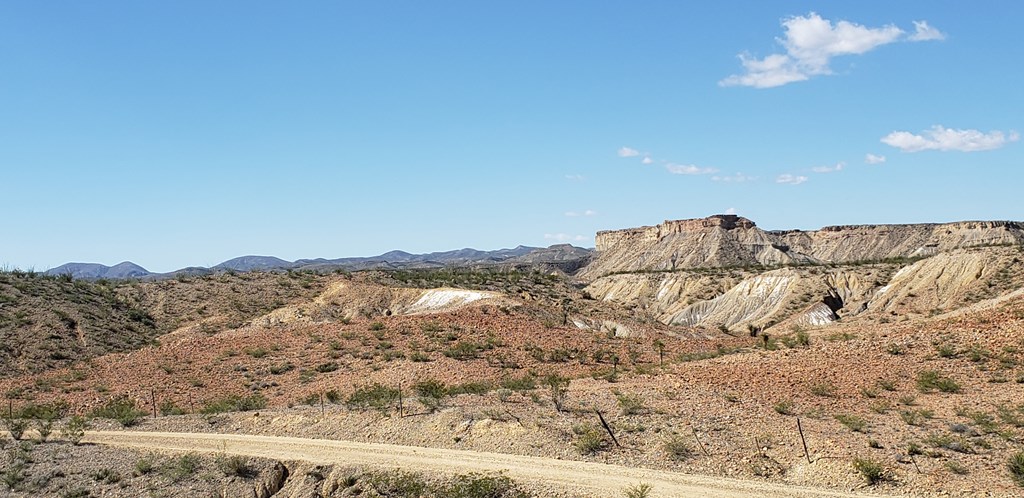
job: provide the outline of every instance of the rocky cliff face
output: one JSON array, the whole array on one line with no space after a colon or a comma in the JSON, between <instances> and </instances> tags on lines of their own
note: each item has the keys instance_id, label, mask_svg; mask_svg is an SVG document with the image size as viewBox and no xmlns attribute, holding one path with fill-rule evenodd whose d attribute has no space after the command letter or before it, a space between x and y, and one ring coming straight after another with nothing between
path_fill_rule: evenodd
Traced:
<instances>
[{"instance_id":1,"label":"rocky cliff face","mask_svg":"<svg viewBox=\"0 0 1024 498\"><path fill-rule=\"evenodd\" d=\"M603 275L624 272L677 270L691 268L810 263L842 263L928 256L953 249L989 245L1024 244L1024 224L1010 221L973 221L935 224L831 226L815 231L766 231L757 227L753 221L734 215L717 215L701 219L667 221L657 226L598 232L596 239L597 258L579 273L584 280L593 280Z\"/></svg>"}]
</instances>

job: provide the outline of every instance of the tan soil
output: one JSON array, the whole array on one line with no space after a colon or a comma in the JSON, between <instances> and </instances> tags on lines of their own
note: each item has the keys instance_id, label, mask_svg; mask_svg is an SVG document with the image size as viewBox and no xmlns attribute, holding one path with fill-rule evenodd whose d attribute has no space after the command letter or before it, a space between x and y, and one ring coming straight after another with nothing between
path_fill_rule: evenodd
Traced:
<instances>
[{"instance_id":1,"label":"tan soil","mask_svg":"<svg viewBox=\"0 0 1024 498\"><path fill-rule=\"evenodd\" d=\"M237 454L268 459L328 464L363 465L433 473L470 472L501 472L518 481L542 483L546 487L580 496L603 497L617 497L622 495L622 489L641 483L651 484L656 496L738 498L879 496L862 493L852 493L684 474L614 465L505 454L342 441L227 434L198 434L184 433L96 431L88 433L85 442L151 450Z\"/></svg>"}]
</instances>

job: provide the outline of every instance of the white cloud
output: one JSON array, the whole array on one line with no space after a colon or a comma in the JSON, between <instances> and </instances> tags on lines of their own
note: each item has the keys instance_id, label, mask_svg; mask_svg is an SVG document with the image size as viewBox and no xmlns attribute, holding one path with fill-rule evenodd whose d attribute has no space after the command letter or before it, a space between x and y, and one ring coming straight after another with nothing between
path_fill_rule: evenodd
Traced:
<instances>
[{"instance_id":1,"label":"white cloud","mask_svg":"<svg viewBox=\"0 0 1024 498\"><path fill-rule=\"evenodd\" d=\"M927 21L913 21L915 28L915 33L909 36L907 40L914 41L921 41L944 40L946 35L928 24Z\"/></svg>"},{"instance_id":2,"label":"white cloud","mask_svg":"<svg viewBox=\"0 0 1024 498\"><path fill-rule=\"evenodd\" d=\"M798 185L807 181L808 177L800 175L783 174L776 177L776 183L783 184Z\"/></svg>"},{"instance_id":3,"label":"white cloud","mask_svg":"<svg viewBox=\"0 0 1024 498\"><path fill-rule=\"evenodd\" d=\"M756 180L756 177L746 175L738 172L733 175L722 176L716 175L711 177L710 179L717 182L736 183L741 183Z\"/></svg>"},{"instance_id":4,"label":"white cloud","mask_svg":"<svg viewBox=\"0 0 1024 498\"><path fill-rule=\"evenodd\" d=\"M869 153L865 155L865 163L870 164L880 164L886 162L886 157L883 155L877 155Z\"/></svg>"},{"instance_id":5,"label":"white cloud","mask_svg":"<svg viewBox=\"0 0 1024 498\"><path fill-rule=\"evenodd\" d=\"M757 88L767 88L779 86L794 82L806 80L810 77L796 68L794 62L789 56L778 54L772 55L760 60L751 57L745 54L740 54L739 57L746 73L742 75L732 75L720 81L719 86L749 86Z\"/></svg>"},{"instance_id":6,"label":"white cloud","mask_svg":"<svg viewBox=\"0 0 1024 498\"><path fill-rule=\"evenodd\" d=\"M1008 135L1001 131L993 131L986 133L972 129L948 129L938 124L929 129L924 131L920 134L915 134L905 131L895 131L882 138L881 142L899 149L904 152L918 152L928 150L972 152L998 149L1009 143L1018 141L1020 137L1017 132L1011 131Z\"/></svg>"},{"instance_id":7,"label":"white cloud","mask_svg":"<svg viewBox=\"0 0 1024 498\"><path fill-rule=\"evenodd\" d=\"M737 214L737 212L736 208L731 207L725 210L724 214L733 215Z\"/></svg>"},{"instance_id":8,"label":"white cloud","mask_svg":"<svg viewBox=\"0 0 1024 498\"><path fill-rule=\"evenodd\" d=\"M845 162L840 162L832 166L825 166L813 167L812 171L816 173L829 173L842 171L845 167Z\"/></svg>"},{"instance_id":9,"label":"white cloud","mask_svg":"<svg viewBox=\"0 0 1024 498\"><path fill-rule=\"evenodd\" d=\"M633 157L638 156L641 154L638 150L627 147L624 146L617 150L617 155L624 158L628 157Z\"/></svg>"},{"instance_id":10,"label":"white cloud","mask_svg":"<svg viewBox=\"0 0 1024 498\"><path fill-rule=\"evenodd\" d=\"M682 165L670 163L666 165L666 169L672 174L685 175L702 175L716 173L718 170L714 168L703 167L699 167L695 165Z\"/></svg>"},{"instance_id":11,"label":"white cloud","mask_svg":"<svg viewBox=\"0 0 1024 498\"><path fill-rule=\"evenodd\" d=\"M566 173L565 178L570 181L579 182L585 180L585 176L578 174L567 174Z\"/></svg>"},{"instance_id":12,"label":"white cloud","mask_svg":"<svg viewBox=\"0 0 1024 498\"><path fill-rule=\"evenodd\" d=\"M588 209L580 212L574 211L565 212L565 216L570 217L587 217L594 216L598 213L594 210Z\"/></svg>"},{"instance_id":13,"label":"white cloud","mask_svg":"<svg viewBox=\"0 0 1024 498\"><path fill-rule=\"evenodd\" d=\"M916 32L908 37L905 31L891 24L876 28L871 28L844 20L834 23L812 12L805 16L795 16L783 20L784 36L776 39L785 49L785 54L772 54L760 59L744 53L738 56L745 71L743 74L729 76L719 82L719 86L748 86L758 88L770 88L808 79L813 76L831 74L830 61L835 56L863 54L880 46L903 40L918 41L943 39L944 35L925 21L914 21Z\"/></svg>"},{"instance_id":14,"label":"white cloud","mask_svg":"<svg viewBox=\"0 0 1024 498\"><path fill-rule=\"evenodd\" d=\"M577 241L583 241L587 240L587 237L580 235L572 235L564 233L557 233L553 234L547 233L543 237L547 240L553 240L558 242Z\"/></svg>"},{"instance_id":15,"label":"white cloud","mask_svg":"<svg viewBox=\"0 0 1024 498\"><path fill-rule=\"evenodd\" d=\"M644 157L644 158L641 162L646 165L648 164L652 164L654 161L648 156L646 157Z\"/></svg>"}]
</instances>

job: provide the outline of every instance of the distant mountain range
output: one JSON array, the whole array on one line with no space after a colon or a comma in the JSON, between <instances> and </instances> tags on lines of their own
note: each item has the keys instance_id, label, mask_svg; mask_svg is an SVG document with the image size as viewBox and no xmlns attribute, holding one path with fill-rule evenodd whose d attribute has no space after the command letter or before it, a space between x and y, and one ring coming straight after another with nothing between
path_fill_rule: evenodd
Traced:
<instances>
[{"instance_id":1,"label":"distant mountain range","mask_svg":"<svg viewBox=\"0 0 1024 498\"><path fill-rule=\"evenodd\" d=\"M198 275L230 271L269 271L302 270L328 271L337 269L350 271L374 269L415 269L474 266L490 267L497 266L512 267L545 266L571 272L585 265L590 259L592 250L561 243L545 248L521 246L515 248L490 251L482 251L470 248L424 254L413 254L402 251L393 251L373 257L355 257L332 259L302 259L292 262L275 257L249 255L232 259L211 267L188 267L166 273L153 273L129 261L110 266L94 263L69 263L47 270L46 275L69 275L79 279L155 279L173 277L181 274Z\"/></svg>"}]
</instances>

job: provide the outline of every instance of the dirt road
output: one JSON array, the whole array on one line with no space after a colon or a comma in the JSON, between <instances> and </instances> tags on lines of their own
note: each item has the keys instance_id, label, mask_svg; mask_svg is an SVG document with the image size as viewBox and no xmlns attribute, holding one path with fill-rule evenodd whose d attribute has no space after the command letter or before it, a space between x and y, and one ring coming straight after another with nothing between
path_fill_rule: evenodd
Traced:
<instances>
[{"instance_id":1,"label":"dirt road","mask_svg":"<svg viewBox=\"0 0 1024 498\"><path fill-rule=\"evenodd\" d=\"M208 453L219 452L279 460L327 464L358 465L379 468L400 468L404 470L432 473L504 472L514 480L526 482L543 482L545 487L556 488L586 496L603 497L621 497L624 488L643 482L653 486L653 497L709 497L732 498L777 497L839 497L872 495L685 474L612 465L506 454L329 440L225 434L104 431L87 432L84 442L117 446L177 452L194 451Z\"/></svg>"}]
</instances>

